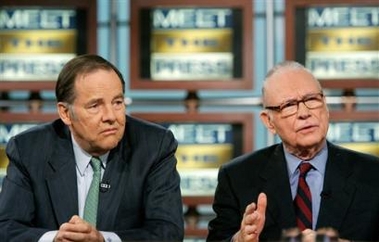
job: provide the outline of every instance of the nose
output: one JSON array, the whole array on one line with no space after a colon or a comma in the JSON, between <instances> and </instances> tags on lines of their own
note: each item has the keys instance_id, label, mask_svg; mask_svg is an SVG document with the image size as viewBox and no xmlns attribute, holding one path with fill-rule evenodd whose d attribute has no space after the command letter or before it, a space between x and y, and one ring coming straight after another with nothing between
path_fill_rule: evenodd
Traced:
<instances>
[{"instance_id":1,"label":"nose","mask_svg":"<svg viewBox=\"0 0 379 242\"><path fill-rule=\"evenodd\" d=\"M106 122L108 121L112 122L116 119L115 110L114 110L112 105L110 104L106 105L104 105L103 114L103 121Z\"/></svg>"},{"instance_id":2,"label":"nose","mask_svg":"<svg viewBox=\"0 0 379 242\"><path fill-rule=\"evenodd\" d=\"M299 118L309 117L308 116L310 115L310 111L308 107L306 106L304 102L299 102L298 105L298 110L297 114Z\"/></svg>"}]
</instances>

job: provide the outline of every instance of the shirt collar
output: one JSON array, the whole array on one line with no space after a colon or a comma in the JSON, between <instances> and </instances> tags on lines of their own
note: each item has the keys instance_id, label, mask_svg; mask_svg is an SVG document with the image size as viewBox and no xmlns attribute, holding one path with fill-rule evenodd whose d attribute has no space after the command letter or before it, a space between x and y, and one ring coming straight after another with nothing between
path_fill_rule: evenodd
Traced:
<instances>
[{"instance_id":1,"label":"shirt collar","mask_svg":"<svg viewBox=\"0 0 379 242\"><path fill-rule=\"evenodd\" d=\"M92 156L83 150L78 144L74 138L72 134L71 133L71 138L73 146L74 155L75 157L76 165L81 175L83 175L85 171L85 169L89 166ZM101 164L103 168L104 170L106 166L106 162L109 155L109 151L105 154L100 156Z\"/></svg>"},{"instance_id":2,"label":"shirt collar","mask_svg":"<svg viewBox=\"0 0 379 242\"><path fill-rule=\"evenodd\" d=\"M317 153L315 157L308 161L310 162L315 169L323 175L325 174L325 168L328 155L328 150L327 146L325 141L325 143L322 149ZM302 160L286 151L287 150L283 147L288 170L289 177L293 176L294 173L299 165L302 161Z\"/></svg>"}]
</instances>

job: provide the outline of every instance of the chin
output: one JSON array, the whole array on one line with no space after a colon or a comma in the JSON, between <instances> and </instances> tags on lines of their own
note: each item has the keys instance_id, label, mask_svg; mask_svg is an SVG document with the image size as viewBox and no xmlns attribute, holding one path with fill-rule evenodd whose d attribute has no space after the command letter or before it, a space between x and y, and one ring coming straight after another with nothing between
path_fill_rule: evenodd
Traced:
<instances>
[{"instance_id":1,"label":"chin","mask_svg":"<svg viewBox=\"0 0 379 242\"><path fill-rule=\"evenodd\" d=\"M310 140L308 143L306 140L302 140L301 144L300 142L299 145L299 146L304 148L307 149L317 147L323 142L320 140Z\"/></svg>"},{"instance_id":2,"label":"chin","mask_svg":"<svg viewBox=\"0 0 379 242\"><path fill-rule=\"evenodd\" d=\"M100 147L104 150L110 150L114 148L118 145L119 141L118 139L113 139L115 138L111 139L103 140L104 141L100 143L99 146Z\"/></svg>"}]
</instances>

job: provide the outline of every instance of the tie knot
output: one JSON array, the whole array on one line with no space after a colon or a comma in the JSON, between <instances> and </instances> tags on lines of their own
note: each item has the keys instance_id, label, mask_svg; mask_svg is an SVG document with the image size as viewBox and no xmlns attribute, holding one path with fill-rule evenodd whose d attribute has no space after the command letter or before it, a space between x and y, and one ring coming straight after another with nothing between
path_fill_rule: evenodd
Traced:
<instances>
[{"instance_id":1,"label":"tie knot","mask_svg":"<svg viewBox=\"0 0 379 242\"><path fill-rule=\"evenodd\" d=\"M94 173L99 172L100 172L101 168L101 161L99 157L92 157L91 160L91 165L94 172Z\"/></svg>"},{"instance_id":2,"label":"tie knot","mask_svg":"<svg viewBox=\"0 0 379 242\"><path fill-rule=\"evenodd\" d=\"M300 164L299 167L300 172L300 176L305 176L308 172L313 166L309 163L304 163L304 162Z\"/></svg>"}]
</instances>

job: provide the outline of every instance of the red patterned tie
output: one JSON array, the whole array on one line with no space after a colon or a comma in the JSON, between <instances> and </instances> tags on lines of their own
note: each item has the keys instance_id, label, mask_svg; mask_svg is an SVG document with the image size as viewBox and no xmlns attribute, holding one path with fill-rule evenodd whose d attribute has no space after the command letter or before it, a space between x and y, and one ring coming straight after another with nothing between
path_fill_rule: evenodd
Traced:
<instances>
[{"instance_id":1,"label":"red patterned tie","mask_svg":"<svg viewBox=\"0 0 379 242\"><path fill-rule=\"evenodd\" d=\"M301 163L299 166L300 173L299 177L297 193L294 202L296 217L297 225L301 232L302 231L307 228L312 229L312 204L311 193L305 179L307 173L313 166L309 163Z\"/></svg>"}]
</instances>

